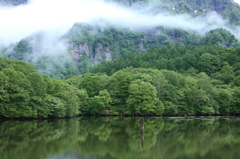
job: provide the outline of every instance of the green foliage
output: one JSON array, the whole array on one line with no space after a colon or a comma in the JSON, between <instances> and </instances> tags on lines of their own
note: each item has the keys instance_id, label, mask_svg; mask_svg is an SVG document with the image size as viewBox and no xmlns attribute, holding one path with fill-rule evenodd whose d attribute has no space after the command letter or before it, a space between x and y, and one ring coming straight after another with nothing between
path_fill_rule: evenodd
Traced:
<instances>
[{"instance_id":1,"label":"green foliage","mask_svg":"<svg viewBox=\"0 0 240 159\"><path fill-rule=\"evenodd\" d=\"M186 115L239 114L238 105L238 93L235 87L239 86L238 81L239 47L233 48L225 48L217 46L185 46L173 45L160 48L150 49L145 53L127 53L121 58L109 62L105 62L92 69L86 74L70 78L64 81L51 79L36 72L32 66L23 62L15 60L9 60L5 58L0 58L1 78L1 108L1 116L10 117L27 117L38 118L74 116L80 114L101 115L99 114L114 115Z\"/></svg>"},{"instance_id":2,"label":"green foliage","mask_svg":"<svg viewBox=\"0 0 240 159\"><path fill-rule=\"evenodd\" d=\"M236 47L240 45L238 40L236 39L234 35L231 34L231 32L225 29L221 28L217 28L217 29L212 30L206 33L204 37L201 40L201 44L204 45L218 45L226 47Z\"/></svg>"},{"instance_id":3,"label":"green foliage","mask_svg":"<svg viewBox=\"0 0 240 159\"><path fill-rule=\"evenodd\" d=\"M46 83L45 83L43 78L42 75L36 72L34 72L29 74L28 74L27 78L31 83L31 85L34 91L34 95L38 96L43 97L46 95L46 90L47 86Z\"/></svg>"},{"instance_id":4,"label":"green foliage","mask_svg":"<svg viewBox=\"0 0 240 159\"><path fill-rule=\"evenodd\" d=\"M192 76L184 76L176 72L168 70L164 70L137 68L130 67L119 71L110 76L102 74L87 74L70 78L65 81L61 80L51 79L36 72L29 66L24 69L16 65L23 66L25 63L1 58L2 68L0 81L1 107L0 115L6 117L27 117L36 118L59 117L69 117L81 114L85 114L98 115L102 114L113 115L162 115L200 115L223 114L237 114L240 112L238 108L238 92L236 88L238 88L238 76L234 77L233 67L226 63L219 72L209 72L209 74L218 80L213 81L206 73L194 74ZM204 63L212 63L208 66L219 66L215 64L213 56L219 57L217 55L207 54L203 54L198 58L203 59L204 55L212 58ZM182 53L177 46L176 52ZM232 84L227 87L223 84ZM210 48L205 48L210 52Z\"/></svg>"},{"instance_id":5,"label":"green foliage","mask_svg":"<svg viewBox=\"0 0 240 159\"><path fill-rule=\"evenodd\" d=\"M240 60L236 53L230 52L225 53L221 51L221 56L216 55L213 51L213 49L218 50L223 47L235 47L239 46L239 41L230 32L225 29L219 28L207 32L205 36L201 38L193 32L180 29L170 29L159 26L148 31L136 30L129 28L117 28L108 25L104 28L83 23L77 23L62 37L60 42L67 41L69 45L68 49L63 49L59 50L53 49L54 52L59 52L57 55L51 51L42 49L44 44L44 33L35 34L25 38L18 42L2 50L0 55L14 59L27 61L33 64L38 71L52 78L61 79L66 79L72 76L88 72L90 68L95 66L99 63L107 64L103 61L116 60L114 59L125 61L120 63L114 62L110 65L119 65L116 68L111 66L107 67L107 71L104 70L105 68L94 71L94 73L106 71L104 72L109 75L121 69L132 66L137 67L163 69L167 69L177 71L181 69L186 70L190 68L196 68L199 61L199 71L206 71L208 75L215 71L219 71L222 63L218 63L220 57L220 62L225 61L232 65ZM212 57L205 55L199 59L199 56L210 53ZM207 47L201 45L217 45ZM197 47L187 47L182 45L195 46ZM142 55L143 51L147 53L147 55ZM171 45L173 44L177 44L177 46ZM39 51L39 55L35 53ZM71 60L73 56L75 60ZM218 56L215 61L215 56Z\"/></svg>"},{"instance_id":6,"label":"green foliage","mask_svg":"<svg viewBox=\"0 0 240 159\"><path fill-rule=\"evenodd\" d=\"M210 75L215 72L218 71L219 71L220 67L221 67L220 60L218 56L207 53L203 54L202 54L199 59L198 62L198 67L199 71L207 73L209 75Z\"/></svg>"},{"instance_id":7,"label":"green foliage","mask_svg":"<svg viewBox=\"0 0 240 159\"><path fill-rule=\"evenodd\" d=\"M240 86L240 75L236 77L235 76L234 82L235 87L236 86Z\"/></svg>"},{"instance_id":8,"label":"green foliage","mask_svg":"<svg viewBox=\"0 0 240 159\"><path fill-rule=\"evenodd\" d=\"M156 112L155 110L157 106L156 107L157 97L157 92L155 88L149 83L142 81L138 79L132 82L129 87L129 95L126 102L132 114L137 115L152 115Z\"/></svg>"},{"instance_id":9,"label":"green foliage","mask_svg":"<svg viewBox=\"0 0 240 159\"><path fill-rule=\"evenodd\" d=\"M16 60L9 60L5 58L0 58L0 116L12 118L17 117L39 118L58 117L70 117L81 114L97 115L101 114L114 115L184 115L239 114L239 93L238 89L240 81L240 43L230 31L222 28L217 28L206 33L202 38L192 31L177 28L171 29L160 26L147 30L146 29L120 28L107 25L103 28L97 25L93 26L83 23L77 23L60 39L67 42L69 46L60 56L56 56L52 51L43 53L42 47L44 39L44 33L38 33L25 38L1 51L1 55ZM160 1L140 0L120 0L116 2L131 6L137 2L141 4L150 3L154 4L149 13L157 14L162 11L168 11L173 14L182 14L187 13L194 17L200 15L204 15L206 10L214 10L225 17L229 17L230 24L239 24L240 15L239 8L226 0L205 0L179 1L175 0L170 3L164 0ZM14 4L21 1L9 0ZM28 61L30 64L18 60ZM77 54L72 60L73 54ZM40 74L41 72L49 77ZM84 75L72 77L80 74ZM101 138L105 139L106 135Z\"/></svg>"},{"instance_id":10,"label":"green foliage","mask_svg":"<svg viewBox=\"0 0 240 159\"><path fill-rule=\"evenodd\" d=\"M99 77L95 75L91 75L89 74L88 76L88 74L84 76L82 81L81 81L79 85L79 89L84 89L86 90L88 95L90 96L88 97L93 97L99 94L99 91L103 89L102 88L100 84L100 82L101 82Z\"/></svg>"},{"instance_id":11,"label":"green foliage","mask_svg":"<svg viewBox=\"0 0 240 159\"><path fill-rule=\"evenodd\" d=\"M79 114L79 103L78 92L77 88L73 87L62 81L52 80L48 77L42 75L35 71L31 65L23 62L22 61L10 60L4 58L0 58L1 63L0 94L1 98L0 105L0 116L4 117L13 118L38 118L59 117L74 116Z\"/></svg>"},{"instance_id":12,"label":"green foliage","mask_svg":"<svg viewBox=\"0 0 240 159\"><path fill-rule=\"evenodd\" d=\"M89 109L90 111L90 105L89 107L88 101L89 97L86 91L87 90L81 89L77 92L79 93L77 94L79 98L79 108L81 113L88 113Z\"/></svg>"}]
</instances>

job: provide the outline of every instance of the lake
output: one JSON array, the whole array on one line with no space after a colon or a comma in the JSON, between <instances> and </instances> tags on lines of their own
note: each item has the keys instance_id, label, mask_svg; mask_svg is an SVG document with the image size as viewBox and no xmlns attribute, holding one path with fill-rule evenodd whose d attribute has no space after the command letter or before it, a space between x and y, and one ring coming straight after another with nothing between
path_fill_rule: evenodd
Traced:
<instances>
[{"instance_id":1,"label":"lake","mask_svg":"<svg viewBox=\"0 0 240 159\"><path fill-rule=\"evenodd\" d=\"M163 118L146 118L136 117L132 118L108 117L77 117L69 119L47 120L19 121L14 120L10 121L4 121L0 120L0 158L3 159L239 159L240 155L240 118L236 117L197 117L179 118L175 117Z\"/></svg>"}]
</instances>

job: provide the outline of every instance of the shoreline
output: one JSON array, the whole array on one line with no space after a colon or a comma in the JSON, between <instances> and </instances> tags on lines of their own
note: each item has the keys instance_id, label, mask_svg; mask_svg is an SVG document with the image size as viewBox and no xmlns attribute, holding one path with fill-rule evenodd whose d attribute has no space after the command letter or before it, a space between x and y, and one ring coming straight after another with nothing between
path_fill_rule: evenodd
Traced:
<instances>
[{"instance_id":1,"label":"shoreline","mask_svg":"<svg viewBox=\"0 0 240 159\"><path fill-rule=\"evenodd\" d=\"M3 121L33 121L38 120L36 121L47 120L55 120L66 119L70 119L78 117L94 117L98 118L107 117L112 117L129 118L162 118L187 118L185 119L192 118L197 118L214 117L225 117L229 118L240 117L240 115L198 115L180 116L170 116L166 115L156 116L157 115L153 116L147 115L149 116L132 115L127 115L123 116L117 115L79 115L71 117L51 118L14 118L0 117L0 122Z\"/></svg>"}]
</instances>

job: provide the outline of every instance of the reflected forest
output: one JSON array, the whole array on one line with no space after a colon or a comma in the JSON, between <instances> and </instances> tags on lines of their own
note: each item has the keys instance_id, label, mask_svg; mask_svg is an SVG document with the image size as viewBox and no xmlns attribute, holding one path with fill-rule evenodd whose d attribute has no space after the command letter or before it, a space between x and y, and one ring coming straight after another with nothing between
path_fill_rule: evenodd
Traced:
<instances>
[{"instance_id":1,"label":"reflected forest","mask_svg":"<svg viewBox=\"0 0 240 159\"><path fill-rule=\"evenodd\" d=\"M78 118L55 120L14 121L0 121L0 159L24 159L28 158L41 159L91 159L95 158L100 159L104 158L109 159L130 159L134 158L155 159L208 159L212 158L225 159L232 159L240 157L240 150L239 123L240 118L209 117L171 118L130 118L108 117L93 117L89 118L83 117Z\"/></svg>"}]
</instances>

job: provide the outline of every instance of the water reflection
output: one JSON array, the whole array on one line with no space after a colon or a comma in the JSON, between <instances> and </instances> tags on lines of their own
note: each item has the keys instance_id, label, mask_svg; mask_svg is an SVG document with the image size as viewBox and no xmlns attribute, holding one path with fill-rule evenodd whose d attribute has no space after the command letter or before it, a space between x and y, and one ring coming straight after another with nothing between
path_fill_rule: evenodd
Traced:
<instances>
[{"instance_id":1,"label":"water reflection","mask_svg":"<svg viewBox=\"0 0 240 159\"><path fill-rule=\"evenodd\" d=\"M222 159L237 159L240 155L240 118L226 117L216 117L166 118L126 118L122 119L117 117L103 117L99 118L91 117L80 117L71 119L32 121L5 121L0 122L0 158L3 159L85 159L129 159L127 158L152 159L211 159L215 158Z\"/></svg>"}]
</instances>

